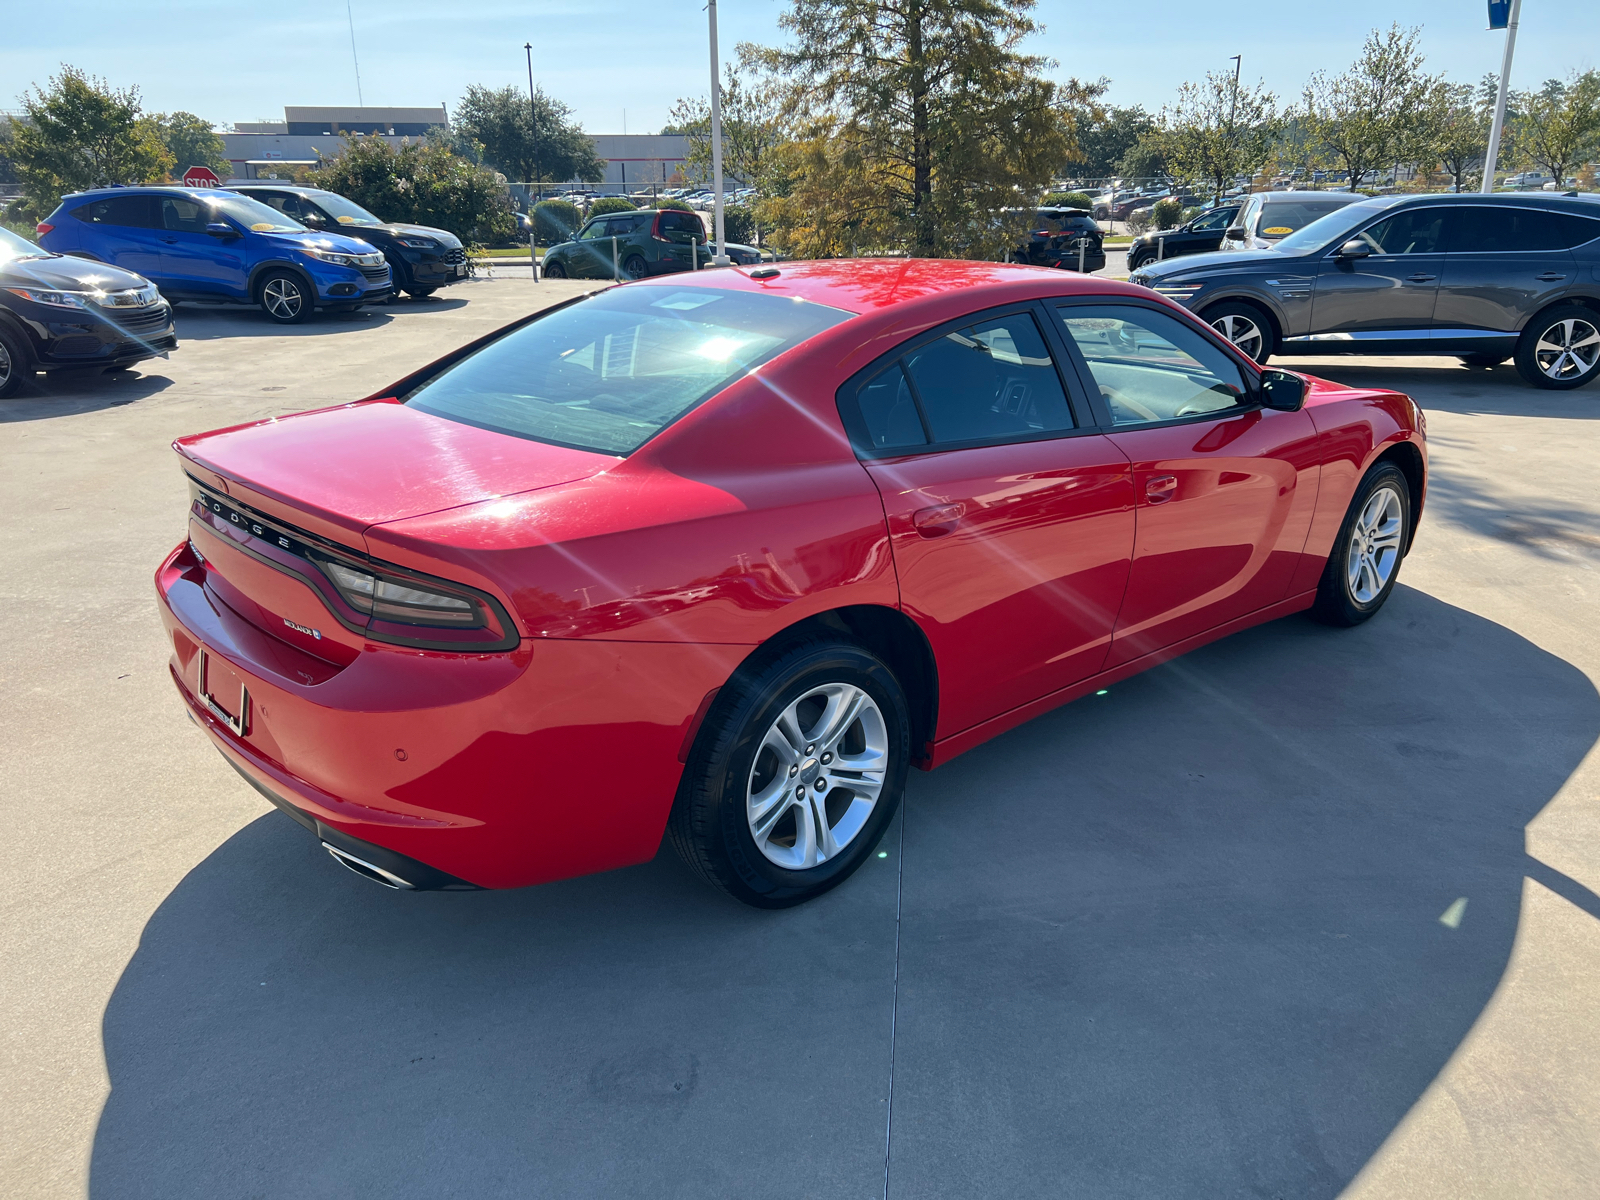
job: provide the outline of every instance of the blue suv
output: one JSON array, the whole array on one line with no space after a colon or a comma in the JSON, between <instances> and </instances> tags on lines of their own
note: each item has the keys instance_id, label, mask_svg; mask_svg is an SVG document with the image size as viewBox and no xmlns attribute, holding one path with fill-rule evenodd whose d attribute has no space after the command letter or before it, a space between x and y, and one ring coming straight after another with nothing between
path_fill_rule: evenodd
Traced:
<instances>
[{"instance_id":1,"label":"blue suv","mask_svg":"<svg viewBox=\"0 0 1600 1200\"><path fill-rule=\"evenodd\" d=\"M304 322L316 308L344 312L393 295L391 273L382 253L363 241L336 233L314 231L263 203L226 190L149 187L107 189L70 195L39 227L41 246L50 251L100 261L129 270L154 282L166 299L259 305L270 319L285 324Z\"/></svg>"}]
</instances>

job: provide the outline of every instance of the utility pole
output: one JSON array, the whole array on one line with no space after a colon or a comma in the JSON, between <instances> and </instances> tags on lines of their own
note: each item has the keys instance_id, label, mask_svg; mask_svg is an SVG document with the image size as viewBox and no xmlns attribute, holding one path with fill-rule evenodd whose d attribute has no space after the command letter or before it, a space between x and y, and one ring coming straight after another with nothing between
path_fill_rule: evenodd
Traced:
<instances>
[{"instance_id":1,"label":"utility pole","mask_svg":"<svg viewBox=\"0 0 1600 1200\"><path fill-rule=\"evenodd\" d=\"M1498 82L1496 101L1480 191L1485 194L1493 192L1497 161L1502 139L1508 94L1508 88L1520 11L1520 0L1510 0L1508 20L1506 24L1506 38L1502 68ZM1491 0L1490 9L1491 28L1495 28L1494 22L1496 5Z\"/></svg>"},{"instance_id":2,"label":"utility pole","mask_svg":"<svg viewBox=\"0 0 1600 1200\"><path fill-rule=\"evenodd\" d=\"M714 233L716 246L713 266L727 266L731 263L726 253L724 208L720 95L720 66L717 41L717 13L716 0L708 0L710 51L712 146L714 185Z\"/></svg>"},{"instance_id":3,"label":"utility pole","mask_svg":"<svg viewBox=\"0 0 1600 1200\"><path fill-rule=\"evenodd\" d=\"M347 15L352 51L352 56L358 93L358 105L364 106L364 102L359 71L359 63L356 50L356 43L353 24L353 12L351 0L347 0Z\"/></svg>"},{"instance_id":4,"label":"utility pole","mask_svg":"<svg viewBox=\"0 0 1600 1200\"><path fill-rule=\"evenodd\" d=\"M531 43L525 43L528 69L530 104L530 132L534 140L534 163L535 185L529 209L530 263L532 278L537 282L540 276L539 263L537 252L537 219L535 209L540 200L538 179L540 174L537 158L537 114L534 96L533 74L531 64Z\"/></svg>"},{"instance_id":5,"label":"utility pole","mask_svg":"<svg viewBox=\"0 0 1600 1200\"><path fill-rule=\"evenodd\" d=\"M1231 60L1236 64L1233 80L1230 104L1230 113L1228 125L1228 139L1231 144L1233 138L1236 115L1238 86L1242 64L1242 55L1231 56ZM1221 197L1220 191L1213 199L1220 204Z\"/></svg>"}]
</instances>

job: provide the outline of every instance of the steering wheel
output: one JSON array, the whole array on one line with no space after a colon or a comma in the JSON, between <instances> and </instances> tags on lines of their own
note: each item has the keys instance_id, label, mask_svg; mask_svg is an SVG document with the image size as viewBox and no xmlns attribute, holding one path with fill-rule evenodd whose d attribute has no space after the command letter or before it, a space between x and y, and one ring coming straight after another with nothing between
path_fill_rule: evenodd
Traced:
<instances>
[{"instance_id":1,"label":"steering wheel","mask_svg":"<svg viewBox=\"0 0 1600 1200\"><path fill-rule=\"evenodd\" d=\"M1102 383L1099 387L1100 394L1113 407L1121 407L1133 413L1144 420L1157 421L1162 419L1159 415L1145 406L1129 398L1124 394Z\"/></svg>"}]
</instances>

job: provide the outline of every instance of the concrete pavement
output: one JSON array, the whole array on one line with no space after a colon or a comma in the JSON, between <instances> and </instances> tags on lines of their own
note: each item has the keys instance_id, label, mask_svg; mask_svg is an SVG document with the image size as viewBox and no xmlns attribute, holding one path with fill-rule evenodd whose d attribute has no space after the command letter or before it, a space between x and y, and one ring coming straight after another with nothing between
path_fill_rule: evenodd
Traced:
<instances>
[{"instance_id":1,"label":"concrete pavement","mask_svg":"<svg viewBox=\"0 0 1600 1200\"><path fill-rule=\"evenodd\" d=\"M502 279L461 284L439 297L281 330L251 312L180 309L181 351L134 374L61 378L0 406L6 637L0 643L0 807L13 885L0 902L0 1195L23 1197L683 1196L1588 1197L1600 1171L1600 699L1599 387L1554 395L1446 360L1292 361L1333 378L1410 390L1427 408L1435 478L1425 520L1390 607L1362 629L1332 632L1296 617L1245 633L1035 721L911 783L902 818L855 880L814 904L779 914L747 911L692 881L668 850L642 867L516 893L394 895L351 876L243 785L186 720L168 678L149 574L183 532L184 486L167 444L180 434L366 395L454 345L586 285Z\"/></svg>"}]
</instances>

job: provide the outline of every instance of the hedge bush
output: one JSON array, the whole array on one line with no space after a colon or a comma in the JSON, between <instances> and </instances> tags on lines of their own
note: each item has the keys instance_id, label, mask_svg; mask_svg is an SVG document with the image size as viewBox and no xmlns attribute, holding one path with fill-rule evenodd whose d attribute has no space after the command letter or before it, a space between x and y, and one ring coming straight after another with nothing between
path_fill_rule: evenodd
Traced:
<instances>
[{"instance_id":1,"label":"hedge bush","mask_svg":"<svg viewBox=\"0 0 1600 1200\"><path fill-rule=\"evenodd\" d=\"M1155 229L1164 231L1176 228L1182 221L1183 207L1178 199L1171 197L1158 200L1153 207L1152 220Z\"/></svg>"},{"instance_id":2,"label":"hedge bush","mask_svg":"<svg viewBox=\"0 0 1600 1200\"><path fill-rule=\"evenodd\" d=\"M1089 196L1081 192L1051 192L1046 195L1041 202L1041 206L1048 207L1078 208L1086 210L1092 210L1093 202Z\"/></svg>"},{"instance_id":3,"label":"hedge bush","mask_svg":"<svg viewBox=\"0 0 1600 1200\"><path fill-rule=\"evenodd\" d=\"M603 197L594 201L589 207L588 214L591 218L609 213L631 211L635 211L637 206L627 199L620 197Z\"/></svg>"},{"instance_id":4,"label":"hedge bush","mask_svg":"<svg viewBox=\"0 0 1600 1200\"><path fill-rule=\"evenodd\" d=\"M378 138L348 138L339 157L322 159L308 177L312 185L345 195L386 221L412 223L446 229L465 242L492 244L513 240L516 229L511 203L495 173L450 152L446 147L426 142L404 143L397 149Z\"/></svg>"},{"instance_id":5,"label":"hedge bush","mask_svg":"<svg viewBox=\"0 0 1600 1200\"><path fill-rule=\"evenodd\" d=\"M535 239L539 244L547 246L567 241L575 235L582 223L582 218L576 206L568 200L542 200L534 206L533 215L535 230Z\"/></svg>"},{"instance_id":6,"label":"hedge bush","mask_svg":"<svg viewBox=\"0 0 1600 1200\"><path fill-rule=\"evenodd\" d=\"M684 211L695 211L690 205L678 198L657 198L650 206L658 210L669 209Z\"/></svg>"},{"instance_id":7,"label":"hedge bush","mask_svg":"<svg viewBox=\"0 0 1600 1200\"><path fill-rule=\"evenodd\" d=\"M1142 210L1130 214L1126 222L1127 232L1136 236L1141 235L1151 227L1150 214Z\"/></svg>"}]
</instances>

